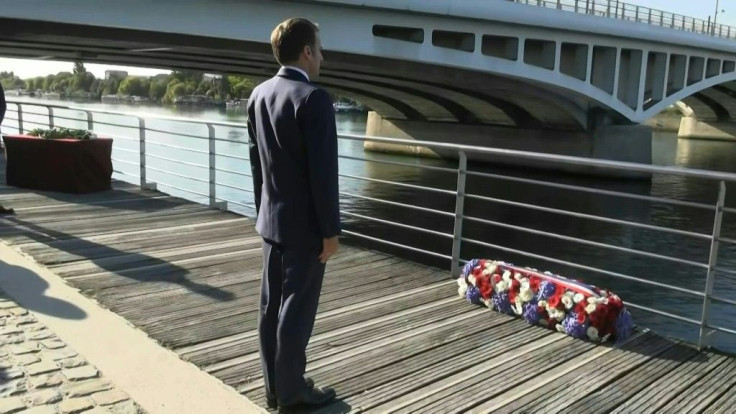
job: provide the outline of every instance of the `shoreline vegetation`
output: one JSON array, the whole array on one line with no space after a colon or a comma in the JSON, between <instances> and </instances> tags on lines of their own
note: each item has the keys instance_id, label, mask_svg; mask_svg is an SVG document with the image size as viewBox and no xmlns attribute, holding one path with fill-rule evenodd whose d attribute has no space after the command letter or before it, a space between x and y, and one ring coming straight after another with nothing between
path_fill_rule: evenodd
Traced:
<instances>
[{"instance_id":1,"label":"shoreline vegetation","mask_svg":"<svg viewBox=\"0 0 736 414\"><path fill-rule=\"evenodd\" d=\"M152 77L128 75L125 71L107 70L103 78L98 78L86 70L82 62L74 62L72 71L31 78L23 79L11 72L0 72L0 81L7 96L26 96L43 99L86 101L121 104L171 105L220 107L236 110L244 110L251 92L257 85L254 81L244 76L225 74L212 74L201 71L175 70L168 74L160 74ZM333 96L336 111L363 111L368 110L364 106L345 97Z\"/></svg>"}]
</instances>

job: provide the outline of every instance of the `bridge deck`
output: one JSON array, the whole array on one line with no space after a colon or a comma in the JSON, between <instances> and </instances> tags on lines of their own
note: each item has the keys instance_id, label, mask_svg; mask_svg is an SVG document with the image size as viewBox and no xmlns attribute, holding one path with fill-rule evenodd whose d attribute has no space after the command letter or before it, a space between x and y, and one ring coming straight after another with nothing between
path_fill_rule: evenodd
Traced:
<instances>
[{"instance_id":1,"label":"bridge deck","mask_svg":"<svg viewBox=\"0 0 736 414\"><path fill-rule=\"evenodd\" d=\"M336 387L340 400L320 412L368 411L375 412L524 412L531 408L538 412L733 412L736 403L736 358L696 350L689 345L642 332L620 349L596 345L527 324L510 317L475 307L456 297L455 287L445 271L406 262L381 253L346 246L328 267L319 313L309 351L309 373L317 383ZM29 255L92 298L123 317L175 352L263 405L264 401L257 350L256 313L261 266L260 242L249 219L118 182L114 191L79 196L37 192L0 186L0 204L16 209L16 215L0 219L0 238L18 250Z\"/></svg>"}]
</instances>

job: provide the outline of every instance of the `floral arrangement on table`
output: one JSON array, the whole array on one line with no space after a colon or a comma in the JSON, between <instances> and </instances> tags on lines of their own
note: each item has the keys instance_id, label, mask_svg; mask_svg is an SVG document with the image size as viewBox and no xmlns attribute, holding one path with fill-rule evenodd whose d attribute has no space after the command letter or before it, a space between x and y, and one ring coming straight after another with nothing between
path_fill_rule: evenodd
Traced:
<instances>
[{"instance_id":1,"label":"floral arrangement on table","mask_svg":"<svg viewBox=\"0 0 736 414\"><path fill-rule=\"evenodd\" d=\"M517 267L513 265L498 261L475 259L465 265L457 282L459 286L458 294L474 304L481 304L506 314L520 316L529 323L542 325L577 338L588 338L593 341L619 341L628 338L633 332L634 324L630 314L619 297L611 292L548 272L540 273L534 269Z\"/></svg>"},{"instance_id":2,"label":"floral arrangement on table","mask_svg":"<svg viewBox=\"0 0 736 414\"><path fill-rule=\"evenodd\" d=\"M56 127L49 130L39 129L35 129L27 133L31 136L35 136L47 139L59 139L68 138L84 140L89 139L96 138L95 134L89 131L77 129L61 128Z\"/></svg>"}]
</instances>

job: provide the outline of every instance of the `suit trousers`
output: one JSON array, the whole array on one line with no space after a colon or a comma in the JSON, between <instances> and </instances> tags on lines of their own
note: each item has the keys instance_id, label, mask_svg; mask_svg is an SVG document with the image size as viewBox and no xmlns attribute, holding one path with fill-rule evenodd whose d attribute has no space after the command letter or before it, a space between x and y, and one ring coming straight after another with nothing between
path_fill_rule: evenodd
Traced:
<instances>
[{"instance_id":1,"label":"suit trousers","mask_svg":"<svg viewBox=\"0 0 736 414\"><path fill-rule=\"evenodd\" d=\"M263 269L259 323L259 329L261 360L266 392L277 397L280 402L288 403L297 398L306 388L304 376L306 365L306 350L312 331L317 310L325 269L325 265L320 262L318 257L322 250L322 241L317 239L310 243L296 247L286 247L272 241L263 239Z\"/></svg>"}]
</instances>

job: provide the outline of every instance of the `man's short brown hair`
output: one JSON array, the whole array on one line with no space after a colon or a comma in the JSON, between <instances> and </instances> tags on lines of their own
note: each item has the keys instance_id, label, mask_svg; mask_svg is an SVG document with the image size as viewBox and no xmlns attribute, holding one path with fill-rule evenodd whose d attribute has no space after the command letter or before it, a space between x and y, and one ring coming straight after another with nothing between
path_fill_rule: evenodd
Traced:
<instances>
[{"instance_id":1,"label":"man's short brown hair","mask_svg":"<svg viewBox=\"0 0 736 414\"><path fill-rule=\"evenodd\" d=\"M307 19L301 18L291 18L278 25L273 31L271 35L271 42L274 56L281 65L298 61L300 55L305 46L309 46L314 47L316 42L316 35L319 30L318 26Z\"/></svg>"}]
</instances>

